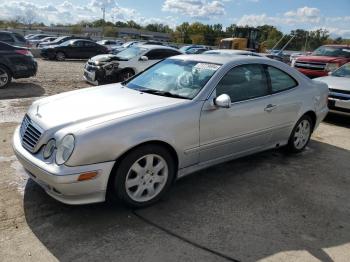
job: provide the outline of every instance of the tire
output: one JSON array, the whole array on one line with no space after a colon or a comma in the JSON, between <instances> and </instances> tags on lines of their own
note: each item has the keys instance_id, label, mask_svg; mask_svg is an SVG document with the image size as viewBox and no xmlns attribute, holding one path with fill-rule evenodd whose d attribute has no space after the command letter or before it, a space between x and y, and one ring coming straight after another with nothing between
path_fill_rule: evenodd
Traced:
<instances>
[{"instance_id":1,"label":"tire","mask_svg":"<svg viewBox=\"0 0 350 262\"><path fill-rule=\"evenodd\" d=\"M56 59L56 60L60 61L64 61L66 57L66 55L62 52L57 52L55 57Z\"/></svg>"},{"instance_id":2,"label":"tire","mask_svg":"<svg viewBox=\"0 0 350 262\"><path fill-rule=\"evenodd\" d=\"M4 89L8 87L8 86L12 80L12 76L10 71L5 67L0 65L0 89Z\"/></svg>"},{"instance_id":3,"label":"tire","mask_svg":"<svg viewBox=\"0 0 350 262\"><path fill-rule=\"evenodd\" d=\"M288 142L287 148L289 152L294 153L298 153L304 150L308 143L309 143L310 139L313 129L313 122L311 118L307 115L303 115L298 121L293 129Z\"/></svg>"},{"instance_id":4,"label":"tire","mask_svg":"<svg viewBox=\"0 0 350 262\"><path fill-rule=\"evenodd\" d=\"M119 73L119 80L118 78L119 82L127 81L126 80L135 75L134 71L131 70L131 69L127 69L122 71Z\"/></svg>"},{"instance_id":5,"label":"tire","mask_svg":"<svg viewBox=\"0 0 350 262\"><path fill-rule=\"evenodd\" d=\"M112 198L116 197L128 206L136 208L145 207L153 204L159 200L167 193L171 186L175 176L176 170L175 163L171 154L166 148L158 145L145 145L137 148L128 153L120 162L114 174L112 186L111 190Z\"/></svg>"}]
</instances>

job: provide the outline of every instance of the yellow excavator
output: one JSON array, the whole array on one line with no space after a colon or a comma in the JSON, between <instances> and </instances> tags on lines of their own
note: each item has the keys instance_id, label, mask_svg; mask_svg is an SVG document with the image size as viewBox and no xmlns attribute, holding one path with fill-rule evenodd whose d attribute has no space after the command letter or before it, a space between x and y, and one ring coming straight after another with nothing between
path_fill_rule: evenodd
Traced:
<instances>
[{"instance_id":1,"label":"yellow excavator","mask_svg":"<svg viewBox=\"0 0 350 262\"><path fill-rule=\"evenodd\" d=\"M259 43L260 32L259 29L250 27L235 27L232 37L228 38L221 39L219 44L219 48L222 49L226 49L245 50L262 53L265 53L267 47L265 42L261 43Z\"/></svg>"}]
</instances>

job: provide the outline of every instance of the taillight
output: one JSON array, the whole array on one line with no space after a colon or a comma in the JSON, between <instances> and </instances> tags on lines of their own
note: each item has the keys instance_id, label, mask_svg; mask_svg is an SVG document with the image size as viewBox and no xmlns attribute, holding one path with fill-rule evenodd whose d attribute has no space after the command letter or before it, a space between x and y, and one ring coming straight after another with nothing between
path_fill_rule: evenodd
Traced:
<instances>
[{"instance_id":1,"label":"taillight","mask_svg":"<svg viewBox=\"0 0 350 262\"><path fill-rule=\"evenodd\" d=\"M20 50L15 50L16 53L19 54L27 56L29 56L33 57L32 53L28 50L22 49L18 49Z\"/></svg>"}]
</instances>

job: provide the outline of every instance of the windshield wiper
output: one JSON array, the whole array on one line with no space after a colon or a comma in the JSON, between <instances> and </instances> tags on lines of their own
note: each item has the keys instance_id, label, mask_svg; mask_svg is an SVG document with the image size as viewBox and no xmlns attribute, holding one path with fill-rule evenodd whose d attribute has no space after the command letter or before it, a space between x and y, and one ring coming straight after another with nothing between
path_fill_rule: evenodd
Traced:
<instances>
[{"instance_id":1,"label":"windshield wiper","mask_svg":"<svg viewBox=\"0 0 350 262\"><path fill-rule=\"evenodd\" d=\"M190 98L176 94L172 93L168 91L164 91L151 89L138 89L136 90L144 93L146 93L153 94L163 96L175 98L187 99L191 99Z\"/></svg>"}]
</instances>

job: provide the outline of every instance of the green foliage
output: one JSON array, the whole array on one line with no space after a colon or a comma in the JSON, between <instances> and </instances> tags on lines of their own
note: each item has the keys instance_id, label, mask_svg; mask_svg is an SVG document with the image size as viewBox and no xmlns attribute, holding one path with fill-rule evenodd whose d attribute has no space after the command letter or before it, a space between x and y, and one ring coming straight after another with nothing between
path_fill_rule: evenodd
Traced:
<instances>
[{"instance_id":1,"label":"green foliage","mask_svg":"<svg viewBox=\"0 0 350 262\"><path fill-rule=\"evenodd\" d=\"M108 26L104 28L104 36L109 37L116 37L117 35L117 31L115 27L112 26Z\"/></svg>"},{"instance_id":2,"label":"green foliage","mask_svg":"<svg viewBox=\"0 0 350 262\"><path fill-rule=\"evenodd\" d=\"M176 27L174 30L167 25L160 23L153 23L143 26L132 20L126 21L118 21L114 23L99 19L94 21L82 21L76 24L70 25L72 34L79 34L83 33L85 27L89 27L104 28L104 35L110 37L115 37L117 34L117 28L126 27L164 33L170 33L172 42L188 44L201 44L213 46L218 44L221 39L227 37L233 37L237 24L232 24L224 29L222 24L216 24L210 25L199 22L190 23L184 22ZM330 39L328 31L321 29L311 31L307 31L302 29L297 29L291 31L279 44L276 48L282 48L293 34L295 37L286 48L290 50L313 50L324 44L350 44L350 39L343 39L339 37L335 39ZM274 26L270 25L257 26L259 33L259 43L263 43L267 48L271 48L282 38L283 33ZM36 17L31 17L30 21L24 17L17 17L11 20L0 20L0 28L41 28L45 26L44 24L35 22ZM247 32L250 27L242 27L240 31L244 36L245 28ZM52 24L52 26L65 26L61 24Z\"/></svg>"},{"instance_id":3,"label":"green foliage","mask_svg":"<svg viewBox=\"0 0 350 262\"><path fill-rule=\"evenodd\" d=\"M72 26L70 31L72 31L70 32L74 35L75 34L81 34L83 30L82 26L78 24L73 26Z\"/></svg>"}]
</instances>

